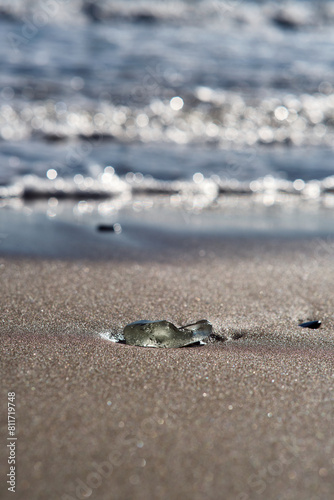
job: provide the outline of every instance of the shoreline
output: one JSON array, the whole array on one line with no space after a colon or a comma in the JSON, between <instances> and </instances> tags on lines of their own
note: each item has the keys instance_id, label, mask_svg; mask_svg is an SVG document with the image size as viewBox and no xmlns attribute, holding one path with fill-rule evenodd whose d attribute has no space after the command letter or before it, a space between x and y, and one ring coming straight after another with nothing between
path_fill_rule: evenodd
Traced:
<instances>
[{"instance_id":1,"label":"shoreline","mask_svg":"<svg viewBox=\"0 0 334 500\"><path fill-rule=\"evenodd\" d=\"M243 203L242 198L228 199L227 205L213 209L190 210L168 206L168 196L161 204L154 205L149 209L133 209L136 205L125 207L108 216L101 214L101 204L97 202L59 202L53 198L48 201L14 207L4 206L0 211L0 257L20 259L45 259L69 261L82 260L99 262L113 260L117 262L174 261L190 258L194 260L204 257L209 253L214 257L236 254L242 258L250 251L255 253L260 245L264 247L264 253L274 254L277 247L280 255L287 249L288 254L294 249L315 257L320 253L334 254L334 233L331 210L308 205L308 210L296 210L282 206L268 207ZM86 203L81 213L80 203ZM100 226L108 230L99 230Z\"/></svg>"}]
</instances>

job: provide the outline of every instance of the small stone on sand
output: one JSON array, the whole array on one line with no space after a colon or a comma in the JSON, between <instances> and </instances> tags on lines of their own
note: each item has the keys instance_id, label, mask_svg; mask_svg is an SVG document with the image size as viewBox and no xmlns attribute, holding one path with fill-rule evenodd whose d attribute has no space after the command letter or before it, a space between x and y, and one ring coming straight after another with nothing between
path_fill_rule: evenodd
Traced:
<instances>
[{"instance_id":1,"label":"small stone on sand","mask_svg":"<svg viewBox=\"0 0 334 500\"><path fill-rule=\"evenodd\" d=\"M315 321L306 322L298 325L301 327L315 329L316 329L320 328L321 324L321 321L315 320L317 321Z\"/></svg>"},{"instance_id":2,"label":"small stone on sand","mask_svg":"<svg viewBox=\"0 0 334 500\"><path fill-rule=\"evenodd\" d=\"M154 321L140 320L125 326L123 333L127 344L145 347L159 347L172 348L188 346L202 341L208 338L212 331L212 325L206 320L201 320L193 324L185 325L178 328L173 324L165 320L159 321Z\"/></svg>"}]
</instances>

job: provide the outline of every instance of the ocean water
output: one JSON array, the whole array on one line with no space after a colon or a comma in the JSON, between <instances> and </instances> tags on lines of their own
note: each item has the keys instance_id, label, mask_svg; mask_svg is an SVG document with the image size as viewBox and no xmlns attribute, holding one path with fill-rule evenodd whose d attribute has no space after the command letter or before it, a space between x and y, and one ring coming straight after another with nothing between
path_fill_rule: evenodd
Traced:
<instances>
[{"instance_id":1,"label":"ocean water","mask_svg":"<svg viewBox=\"0 0 334 500\"><path fill-rule=\"evenodd\" d=\"M291 203L318 204L332 212L334 205L334 168L333 156L334 134L334 2L324 0L283 2L238 0L102 0L98 2L80 0L1 0L0 5L0 203L5 206L12 199L71 198L78 201L106 198L113 201L101 208L100 213L110 214L121 207L137 203L140 195L144 207L150 207L159 194L165 194L173 208L186 203L197 210L210 207L232 194L257 199L266 206Z\"/></svg>"}]
</instances>

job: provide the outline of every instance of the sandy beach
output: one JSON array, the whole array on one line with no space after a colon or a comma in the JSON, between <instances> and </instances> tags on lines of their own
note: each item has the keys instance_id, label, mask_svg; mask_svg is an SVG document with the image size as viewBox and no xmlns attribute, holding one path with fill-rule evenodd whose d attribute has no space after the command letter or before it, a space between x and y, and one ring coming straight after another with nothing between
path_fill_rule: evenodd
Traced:
<instances>
[{"instance_id":1,"label":"sandy beach","mask_svg":"<svg viewBox=\"0 0 334 500\"><path fill-rule=\"evenodd\" d=\"M241 240L233 239L204 243L193 239L185 241L188 251L152 253L136 260L111 258L103 260L2 258L0 270L3 287L1 302L1 349L2 411L6 409L7 391L15 391L17 426L17 499L142 499L325 500L332 498L334 491L333 473L334 459L333 402L334 350L332 296L334 279L333 256L329 242L268 239ZM112 343L100 337L103 332L120 331L125 324L140 319L167 319L178 325L202 319L209 319L222 340L202 347L175 349L141 348ZM319 318L323 324L319 330L302 329L298 322ZM7 473L6 448L1 446L2 478ZM1 498L11 497L4 487Z\"/></svg>"},{"instance_id":2,"label":"sandy beach","mask_svg":"<svg viewBox=\"0 0 334 500\"><path fill-rule=\"evenodd\" d=\"M0 390L0 500L334 500L334 168L334 1L217 0L8 0L0 2ZM131 345L132 326L126 343L114 342L129 323L165 320L179 327L207 320L215 330L205 344L178 348L149 348ZM317 330L298 326L311 321L322 323ZM211 329L203 322L195 327Z\"/></svg>"}]
</instances>

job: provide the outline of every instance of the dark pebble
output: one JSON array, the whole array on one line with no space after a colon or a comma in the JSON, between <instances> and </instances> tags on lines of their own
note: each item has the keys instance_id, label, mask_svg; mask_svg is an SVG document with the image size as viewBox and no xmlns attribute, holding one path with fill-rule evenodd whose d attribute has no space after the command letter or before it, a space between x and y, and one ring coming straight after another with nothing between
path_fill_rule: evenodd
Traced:
<instances>
[{"instance_id":1,"label":"dark pebble","mask_svg":"<svg viewBox=\"0 0 334 500\"><path fill-rule=\"evenodd\" d=\"M307 328L316 329L320 328L321 324L321 321L312 321L310 322L306 322L298 325L301 327Z\"/></svg>"},{"instance_id":2,"label":"dark pebble","mask_svg":"<svg viewBox=\"0 0 334 500\"><path fill-rule=\"evenodd\" d=\"M114 225L111 225L101 224L97 226L97 230L103 232L114 232L115 230Z\"/></svg>"},{"instance_id":3,"label":"dark pebble","mask_svg":"<svg viewBox=\"0 0 334 500\"><path fill-rule=\"evenodd\" d=\"M53 133L48 133L44 135L44 139L45 141L54 143L57 142L65 142L67 139L67 137Z\"/></svg>"}]
</instances>

